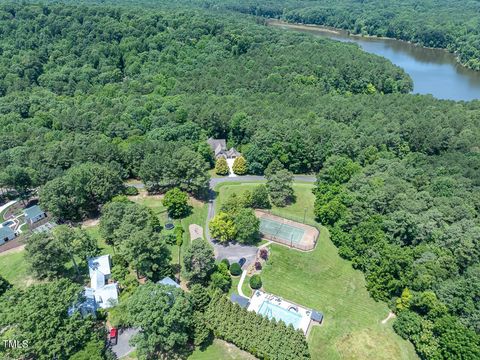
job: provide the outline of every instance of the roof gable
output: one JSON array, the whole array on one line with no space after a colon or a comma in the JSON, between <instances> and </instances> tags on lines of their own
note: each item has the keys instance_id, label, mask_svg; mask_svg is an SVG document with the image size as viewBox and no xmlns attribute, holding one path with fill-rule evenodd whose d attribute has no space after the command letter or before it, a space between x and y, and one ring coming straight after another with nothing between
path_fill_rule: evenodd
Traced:
<instances>
[{"instance_id":1,"label":"roof gable","mask_svg":"<svg viewBox=\"0 0 480 360\"><path fill-rule=\"evenodd\" d=\"M35 205L28 208L24 209L24 214L27 219L35 218L39 216L43 216L44 212L38 205Z\"/></svg>"}]
</instances>

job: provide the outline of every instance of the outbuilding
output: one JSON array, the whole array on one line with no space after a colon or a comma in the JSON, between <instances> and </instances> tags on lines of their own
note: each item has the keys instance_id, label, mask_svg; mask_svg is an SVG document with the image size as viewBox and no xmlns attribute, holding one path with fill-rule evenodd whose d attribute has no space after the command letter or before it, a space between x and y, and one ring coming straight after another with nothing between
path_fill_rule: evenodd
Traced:
<instances>
[{"instance_id":1,"label":"outbuilding","mask_svg":"<svg viewBox=\"0 0 480 360\"><path fill-rule=\"evenodd\" d=\"M11 240L15 239L16 235L16 234L10 227L6 226L1 226L0 229L0 245L1 245Z\"/></svg>"},{"instance_id":2,"label":"outbuilding","mask_svg":"<svg viewBox=\"0 0 480 360\"><path fill-rule=\"evenodd\" d=\"M31 225L47 217L46 213L37 205L34 205L24 210L25 219L27 223Z\"/></svg>"},{"instance_id":3,"label":"outbuilding","mask_svg":"<svg viewBox=\"0 0 480 360\"><path fill-rule=\"evenodd\" d=\"M313 310L312 311L311 316L311 320L320 324L322 323L323 319L323 313Z\"/></svg>"}]
</instances>

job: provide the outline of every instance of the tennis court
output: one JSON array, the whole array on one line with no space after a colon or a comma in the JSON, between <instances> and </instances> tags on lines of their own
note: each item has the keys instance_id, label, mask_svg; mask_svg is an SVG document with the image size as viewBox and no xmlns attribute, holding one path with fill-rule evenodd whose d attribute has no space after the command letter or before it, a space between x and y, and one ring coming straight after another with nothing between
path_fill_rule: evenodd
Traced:
<instances>
[{"instance_id":1,"label":"tennis court","mask_svg":"<svg viewBox=\"0 0 480 360\"><path fill-rule=\"evenodd\" d=\"M301 240L304 235L305 230L286 224L279 222L266 218L260 218L260 233L265 234L293 243L298 244Z\"/></svg>"},{"instance_id":2,"label":"tennis court","mask_svg":"<svg viewBox=\"0 0 480 360\"><path fill-rule=\"evenodd\" d=\"M302 250L310 250L314 248L319 234L318 230L314 227L273 215L264 211L256 210L255 212L260 221L260 233L264 239L269 240Z\"/></svg>"}]
</instances>

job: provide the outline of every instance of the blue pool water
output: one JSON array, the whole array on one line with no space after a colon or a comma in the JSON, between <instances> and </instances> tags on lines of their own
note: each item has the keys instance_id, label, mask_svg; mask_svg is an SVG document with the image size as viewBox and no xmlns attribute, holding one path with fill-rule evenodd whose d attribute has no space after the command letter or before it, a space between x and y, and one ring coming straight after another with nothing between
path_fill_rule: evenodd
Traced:
<instances>
[{"instance_id":1,"label":"blue pool water","mask_svg":"<svg viewBox=\"0 0 480 360\"><path fill-rule=\"evenodd\" d=\"M299 324L301 320L301 315L293 311L290 311L272 303L268 301L264 301L258 310L258 314L265 316L270 319L274 318L278 321L280 320L284 322L287 326L291 324L294 328L299 329Z\"/></svg>"}]
</instances>

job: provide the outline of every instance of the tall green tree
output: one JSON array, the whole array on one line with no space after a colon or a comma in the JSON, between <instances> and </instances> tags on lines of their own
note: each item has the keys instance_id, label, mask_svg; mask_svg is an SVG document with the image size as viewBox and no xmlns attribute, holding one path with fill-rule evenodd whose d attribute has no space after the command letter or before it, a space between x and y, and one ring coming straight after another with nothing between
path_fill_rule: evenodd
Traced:
<instances>
[{"instance_id":1,"label":"tall green tree","mask_svg":"<svg viewBox=\"0 0 480 360\"><path fill-rule=\"evenodd\" d=\"M158 285L151 282L138 287L125 303L125 315L128 323L137 328L141 329L138 334L133 337L132 342L136 347L139 359L166 358L188 355L189 349L189 343L192 338L193 314L192 305L182 290L170 286Z\"/></svg>"},{"instance_id":2,"label":"tall green tree","mask_svg":"<svg viewBox=\"0 0 480 360\"><path fill-rule=\"evenodd\" d=\"M66 262L70 259L69 253L66 252L64 247L50 234L44 232L42 233L33 234L29 239L25 248L26 251L25 256L34 277L41 279L51 279L65 275L66 268L65 267Z\"/></svg>"},{"instance_id":3,"label":"tall green tree","mask_svg":"<svg viewBox=\"0 0 480 360\"><path fill-rule=\"evenodd\" d=\"M215 268L215 259L213 249L209 243L202 239L196 239L191 242L191 244L186 250L183 256L184 264L184 275L192 284L199 283L204 285L208 282L210 275Z\"/></svg>"},{"instance_id":4,"label":"tall green tree","mask_svg":"<svg viewBox=\"0 0 480 360\"><path fill-rule=\"evenodd\" d=\"M292 185L293 181L293 174L284 168L280 161L274 159L269 165L265 171L265 176L267 179L267 187L271 200L273 204L280 207L285 206L290 202L294 200L294 193Z\"/></svg>"},{"instance_id":5,"label":"tall green tree","mask_svg":"<svg viewBox=\"0 0 480 360\"><path fill-rule=\"evenodd\" d=\"M244 175L247 173L248 169L247 162L243 156L240 156L235 159L232 167L233 171L236 175Z\"/></svg>"},{"instance_id":6,"label":"tall green tree","mask_svg":"<svg viewBox=\"0 0 480 360\"><path fill-rule=\"evenodd\" d=\"M188 204L188 195L184 192L177 188L175 188L166 192L166 193L162 201L162 204L167 207L168 212L171 217L175 218L179 218L187 216L190 211L190 207Z\"/></svg>"},{"instance_id":7,"label":"tall green tree","mask_svg":"<svg viewBox=\"0 0 480 360\"><path fill-rule=\"evenodd\" d=\"M156 282L165 276L170 275L171 270L170 266L171 254L169 249L159 234L148 229L132 232L129 236L122 239L118 247L118 254L137 272L137 276L144 276Z\"/></svg>"},{"instance_id":8,"label":"tall green tree","mask_svg":"<svg viewBox=\"0 0 480 360\"><path fill-rule=\"evenodd\" d=\"M0 297L0 325L3 329L8 327L9 331L0 335L4 339L15 339L21 342L26 341L28 345L24 347L10 348L0 347L0 353L6 358L18 358L53 359L66 360L85 347L92 338L99 336L92 317L83 318L78 311L69 316L68 310L77 300L82 288L64 279L57 281L44 283L30 286L23 290L13 289L6 296Z\"/></svg>"},{"instance_id":9,"label":"tall green tree","mask_svg":"<svg viewBox=\"0 0 480 360\"><path fill-rule=\"evenodd\" d=\"M26 168L14 165L9 165L4 170L3 174L0 174L0 181L5 187L13 189L17 192L19 196L22 201L28 200L32 188L34 184L34 169Z\"/></svg>"},{"instance_id":10,"label":"tall green tree","mask_svg":"<svg viewBox=\"0 0 480 360\"><path fill-rule=\"evenodd\" d=\"M78 221L97 213L99 209L99 206L107 202L115 195L119 193L123 190L123 182L117 171L110 167L92 163L85 163L69 169L64 175L49 182L41 189L40 196L40 204L56 218L61 220Z\"/></svg>"},{"instance_id":11,"label":"tall green tree","mask_svg":"<svg viewBox=\"0 0 480 360\"><path fill-rule=\"evenodd\" d=\"M260 238L259 228L260 226L260 222L252 209L245 208L240 210L234 214L234 223L237 230L235 238L238 242L248 244L252 244L258 242Z\"/></svg>"}]
</instances>

